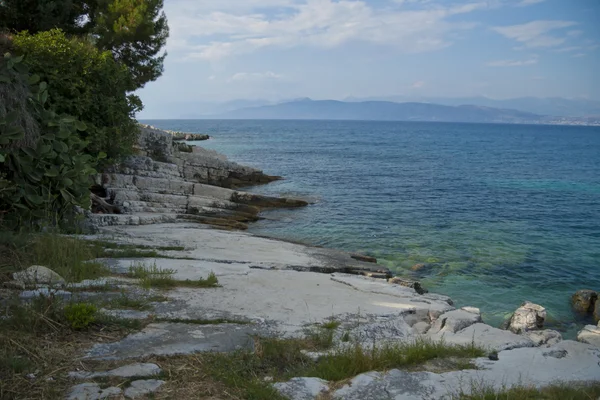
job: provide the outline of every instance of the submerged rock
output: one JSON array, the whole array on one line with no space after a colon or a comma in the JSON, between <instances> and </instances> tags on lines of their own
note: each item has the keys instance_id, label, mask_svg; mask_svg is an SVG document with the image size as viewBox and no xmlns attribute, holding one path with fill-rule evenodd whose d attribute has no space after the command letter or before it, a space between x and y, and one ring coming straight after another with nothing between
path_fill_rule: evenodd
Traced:
<instances>
[{"instance_id":1,"label":"submerged rock","mask_svg":"<svg viewBox=\"0 0 600 400\"><path fill-rule=\"evenodd\" d=\"M426 290L422 287L420 282L412 280L399 277L393 277L388 280L389 283L396 284L401 286L408 287L413 289L419 294L423 294L427 293L427 290Z\"/></svg>"},{"instance_id":2,"label":"submerged rock","mask_svg":"<svg viewBox=\"0 0 600 400\"><path fill-rule=\"evenodd\" d=\"M537 330L542 329L547 315L545 308L539 305L526 301L517 309L508 322L508 329L513 332L518 334L520 333L524 333L531 330Z\"/></svg>"},{"instance_id":3,"label":"submerged rock","mask_svg":"<svg viewBox=\"0 0 600 400\"><path fill-rule=\"evenodd\" d=\"M578 290L571 298L571 304L574 310L575 311L581 314L588 314L594 311L595 304L598 297L598 293L592 290L586 289Z\"/></svg>"}]
</instances>

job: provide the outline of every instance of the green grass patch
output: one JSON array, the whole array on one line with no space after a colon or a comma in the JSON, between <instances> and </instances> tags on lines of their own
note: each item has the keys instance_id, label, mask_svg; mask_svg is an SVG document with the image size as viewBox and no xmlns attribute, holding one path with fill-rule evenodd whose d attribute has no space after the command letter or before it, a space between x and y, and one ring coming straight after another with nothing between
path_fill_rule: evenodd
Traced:
<instances>
[{"instance_id":1,"label":"green grass patch","mask_svg":"<svg viewBox=\"0 0 600 400\"><path fill-rule=\"evenodd\" d=\"M175 280L173 276L176 270L159 268L156 264L149 266L142 263L134 263L129 269L128 276L134 278L140 279L140 285L145 288L153 288L168 289L177 287L200 288L210 288L219 287L218 279L212 271L207 278L195 280Z\"/></svg>"},{"instance_id":2,"label":"green grass patch","mask_svg":"<svg viewBox=\"0 0 600 400\"><path fill-rule=\"evenodd\" d=\"M0 236L0 272L2 280L10 280L12 273L25 269L33 265L41 265L51 269L60 275L68 282L78 282L85 279L96 279L110 274L110 269L102 263L89 261L97 258L95 250L88 245L87 241L71 237L50 233L37 234L2 232Z\"/></svg>"},{"instance_id":3,"label":"green grass patch","mask_svg":"<svg viewBox=\"0 0 600 400\"><path fill-rule=\"evenodd\" d=\"M443 342L436 342L424 339L418 339L413 342L403 343L386 344L379 346L374 346L370 349L364 349L358 344L336 351L331 355L322 358L318 363L308 370L306 376L312 376L331 381L337 381L353 377L362 373L375 370L379 371L397 368L412 367L423 364L430 360L452 358L460 358L469 359L485 355L485 351L473 344L467 345L449 345Z\"/></svg>"},{"instance_id":4,"label":"green grass patch","mask_svg":"<svg viewBox=\"0 0 600 400\"><path fill-rule=\"evenodd\" d=\"M113 299L109 302L104 305L105 308L112 309L122 309L143 311L147 311L152 309L151 302L150 298L135 298L127 296L126 293L122 292L121 295Z\"/></svg>"},{"instance_id":5,"label":"green grass patch","mask_svg":"<svg viewBox=\"0 0 600 400\"><path fill-rule=\"evenodd\" d=\"M600 398L600 383L596 382L573 384L558 384L540 388L524 386L518 386L497 390L485 385L472 384L471 394L460 393L458 398L462 400L594 400Z\"/></svg>"}]
</instances>

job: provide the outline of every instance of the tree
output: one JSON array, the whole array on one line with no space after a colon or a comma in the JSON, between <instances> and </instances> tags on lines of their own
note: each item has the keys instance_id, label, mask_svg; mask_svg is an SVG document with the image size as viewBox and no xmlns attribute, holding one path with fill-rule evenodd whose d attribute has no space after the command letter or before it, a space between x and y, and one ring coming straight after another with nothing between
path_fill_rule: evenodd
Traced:
<instances>
[{"instance_id":1,"label":"tree","mask_svg":"<svg viewBox=\"0 0 600 400\"><path fill-rule=\"evenodd\" d=\"M143 87L147 82L153 81L162 75L166 53L161 53L169 33L166 16L163 10L163 0L0 0L0 28L18 32L26 30L32 34L57 28L68 34L89 37L101 51L109 50L116 61L120 62L128 68L132 77L129 92Z\"/></svg>"},{"instance_id":2,"label":"tree","mask_svg":"<svg viewBox=\"0 0 600 400\"><path fill-rule=\"evenodd\" d=\"M153 81L162 75L164 60L167 52L160 54L162 49L165 45L169 32L166 15L163 11L163 0L97 0L99 1L91 17L91 23L94 27L93 33L97 41L97 46L102 50L108 50L112 52L116 60L127 66L131 73L134 86L131 90L141 88L148 82Z\"/></svg>"},{"instance_id":3,"label":"tree","mask_svg":"<svg viewBox=\"0 0 600 400\"><path fill-rule=\"evenodd\" d=\"M85 32L85 17L89 12L91 4L83 0L0 0L0 28L7 30L18 32L26 30L34 34L38 32L58 28L69 34L79 34Z\"/></svg>"}]
</instances>

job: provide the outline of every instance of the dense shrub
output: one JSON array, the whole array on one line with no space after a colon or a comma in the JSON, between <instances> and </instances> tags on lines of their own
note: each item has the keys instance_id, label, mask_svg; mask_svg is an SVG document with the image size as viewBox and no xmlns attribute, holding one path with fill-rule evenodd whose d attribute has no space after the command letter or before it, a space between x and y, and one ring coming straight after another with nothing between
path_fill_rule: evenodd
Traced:
<instances>
[{"instance_id":1,"label":"dense shrub","mask_svg":"<svg viewBox=\"0 0 600 400\"><path fill-rule=\"evenodd\" d=\"M141 102L137 96L127 95L128 88L132 87L131 75L125 66L115 61L110 51L101 52L91 43L81 39L67 38L62 31L55 29L31 35L24 31L14 36L13 43L16 53L24 56L23 62L33 74L38 74L42 81L48 82L48 107L58 114L68 114L85 122L87 129L79 134L87 141L85 150L88 154L96 156L103 152L107 154L109 159L115 159L130 153L137 137L138 127L133 117L136 111L141 110Z\"/></svg>"},{"instance_id":2,"label":"dense shrub","mask_svg":"<svg viewBox=\"0 0 600 400\"><path fill-rule=\"evenodd\" d=\"M87 146L87 142L80 139L78 132L83 132L87 129L84 123L71 116L57 114L46 107L49 96L47 82L41 82L38 75L29 74L22 62L22 57L12 57L8 54L0 59L0 92L8 99L12 99L19 107L11 109L0 107L0 180L0 221L9 226L17 227L25 222L34 222L51 218L57 222L77 205L89 208L89 198L90 176L96 173L94 167L98 160L83 151ZM35 129L28 130L31 124L35 124ZM105 157L100 152L97 157Z\"/></svg>"}]
</instances>

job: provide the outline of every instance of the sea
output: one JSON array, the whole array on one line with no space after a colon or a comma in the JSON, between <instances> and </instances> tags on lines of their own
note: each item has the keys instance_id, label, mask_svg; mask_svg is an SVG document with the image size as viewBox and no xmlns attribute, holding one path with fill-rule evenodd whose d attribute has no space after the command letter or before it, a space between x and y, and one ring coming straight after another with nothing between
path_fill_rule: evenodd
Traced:
<instances>
[{"instance_id":1,"label":"sea","mask_svg":"<svg viewBox=\"0 0 600 400\"><path fill-rule=\"evenodd\" d=\"M576 290L586 288L600 290L600 127L415 122L249 120L142 120L158 128L210 134L211 140L189 143L220 151L233 161L259 168L272 175L282 175L285 180L246 189L250 192L307 199L312 205L302 209L268 211L263 214L264 219L251 225L249 232L371 255L396 274L419 280L429 291L450 296L457 306L475 306L481 308L484 322L498 326L525 300L543 305L548 311L548 325L571 337L586 321L572 314L569 299Z\"/></svg>"}]
</instances>

